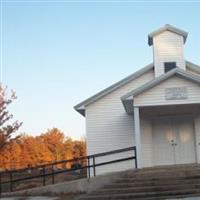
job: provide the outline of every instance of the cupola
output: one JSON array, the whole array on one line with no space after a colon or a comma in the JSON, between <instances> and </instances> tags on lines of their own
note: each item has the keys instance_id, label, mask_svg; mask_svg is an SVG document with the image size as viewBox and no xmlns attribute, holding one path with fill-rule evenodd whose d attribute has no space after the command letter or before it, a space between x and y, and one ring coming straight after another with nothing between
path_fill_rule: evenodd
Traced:
<instances>
[{"instance_id":1,"label":"cupola","mask_svg":"<svg viewBox=\"0 0 200 200\"><path fill-rule=\"evenodd\" d=\"M154 63L155 77L157 77L167 72L176 67L178 67L184 70L185 70L186 67L184 55L184 45L186 41L188 33L184 31L172 26L167 24L163 27L153 32L148 35L148 44L153 47L153 55Z\"/></svg>"}]
</instances>

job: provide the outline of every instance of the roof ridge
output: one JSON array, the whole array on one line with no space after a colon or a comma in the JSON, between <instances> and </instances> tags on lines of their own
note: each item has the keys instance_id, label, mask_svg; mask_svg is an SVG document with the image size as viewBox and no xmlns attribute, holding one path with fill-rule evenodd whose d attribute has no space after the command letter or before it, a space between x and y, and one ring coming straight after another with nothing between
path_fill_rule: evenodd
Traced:
<instances>
[{"instance_id":1,"label":"roof ridge","mask_svg":"<svg viewBox=\"0 0 200 200\"><path fill-rule=\"evenodd\" d=\"M141 92L139 92L142 88L146 88L145 89L141 91L143 92L146 91L148 88L145 87L149 86L149 87L155 84L157 84L157 82L161 82L165 80L166 80L172 76L176 74L183 75L181 76L187 77L194 80L195 81L196 81L200 82L200 77L199 75L195 75L189 72L184 71L184 70L177 67L175 69L171 70L165 74L162 75L148 82L136 89L131 91L128 93L122 96L121 99L124 100L130 96L130 95L135 96L136 96Z\"/></svg>"},{"instance_id":2,"label":"roof ridge","mask_svg":"<svg viewBox=\"0 0 200 200\"><path fill-rule=\"evenodd\" d=\"M153 45L153 37L165 31L170 31L182 36L183 36L184 40L184 44L186 42L188 34L189 33L183 30L173 26L169 24L167 24L162 27L148 34L148 42L149 46Z\"/></svg>"},{"instance_id":3,"label":"roof ridge","mask_svg":"<svg viewBox=\"0 0 200 200\"><path fill-rule=\"evenodd\" d=\"M167 80L174 75L178 75L182 77L186 78L186 79L196 83L200 84L200 77L199 75L195 75L192 73L184 70L177 67L177 68L174 69L156 78L151 81L150 81L136 89L131 91L130 92L126 94L121 97L121 100L126 111L129 115L132 111L133 103L133 97L138 95L154 87L159 84L159 83L164 81ZM131 100L130 98L131 96Z\"/></svg>"},{"instance_id":4,"label":"roof ridge","mask_svg":"<svg viewBox=\"0 0 200 200\"><path fill-rule=\"evenodd\" d=\"M102 90L89 98L88 98L75 106L74 105L74 109L80 113L80 114L84 116L85 114L85 106L89 105L89 104L94 102L99 99L115 90L123 86L133 80L140 76L151 69L155 68L154 67L153 63L151 63L141 69L124 78L108 87ZM194 70L195 71L200 73L200 66L197 65L191 62L186 60L186 66L189 68ZM190 76L195 76L194 74L190 73ZM178 68L178 70L182 70L180 69ZM184 72L183 69L182 71ZM188 71L187 73L189 73Z\"/></svg>"},{"instance_id":5,"label":"roof ridge","mask_svg":"<svg viewBox=\"0 0 200 200\"><path fill-rule=\"evenodd\" d=\"M104 89L87 99L83 101L75 106L74 105L74 109L84 116L85 115L84 111L84 107L89 104L106 95L124 85L135 79L151 69L155 68L154 67L153 63L151 63L140 69L128 76L115 83L108 87Z\"/></svg>"},{"instance_id":6,"label":"roof ridge","mask_svg":"<svg viewBox=\"0 0 200 200\"><path fill-rule=\"evenodd\" d=\"M162 79L167 77L167 78L179 71L183 71L183 70L177 67L164 74L158 77L157 77L154 79L148 82L143 85L142 85L139 87L129 92L121 97L121 100L124 100L130 96L134 93L138 93L136 92L141 90L140 89L150 85L151 84L158 81L158 80L162 80Z\"/></svg>"}]
</instances>

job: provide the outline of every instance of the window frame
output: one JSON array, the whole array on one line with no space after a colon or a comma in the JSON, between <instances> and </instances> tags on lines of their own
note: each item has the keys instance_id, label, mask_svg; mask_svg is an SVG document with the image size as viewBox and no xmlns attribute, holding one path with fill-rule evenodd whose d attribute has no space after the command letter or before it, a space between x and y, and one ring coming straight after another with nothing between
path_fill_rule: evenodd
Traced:
<instances>
[{"instance_id":1,"label":"window frame","mask_svg":"<svg viewBox=\"0 0 200 200\"><path fill-rule=\"evenodd\" d=\"M172 70L177 67L176 64L176 62L164 62L164 72L166 73Z\"/></svg>"}]
</instances>

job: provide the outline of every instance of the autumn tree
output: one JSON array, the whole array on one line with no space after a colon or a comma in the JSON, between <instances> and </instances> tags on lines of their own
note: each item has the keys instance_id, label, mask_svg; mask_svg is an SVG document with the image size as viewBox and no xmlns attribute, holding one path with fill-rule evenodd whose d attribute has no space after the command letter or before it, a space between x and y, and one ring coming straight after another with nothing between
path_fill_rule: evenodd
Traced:
<instances>
[{"instance_id":1,"label":"autumn tree","mask_svg":"<svg viewBox=\"0 0 200 200\"><path fill-rule=\"evenodd\" d=\"M19 129L22 124L22 123L17 121L11 122L10 121L13 117L13 115L9 113L8 108L9 105L17 98L15 92L11 91L11 95L9 97L7 94L7 88L3 88L2 84L0 87L0 150L2 150L5 145L17 139L20 136L13 137L13 133L14 133Z\"/></svg>"},{"instance_id":2,"label":"autumn tree","mask_svg":"<svg viewBox=\"0 0 200 200\"><path fill-rule=\"evenodd\" d=\"M73 156L74 158L78 158L81 157L86 156L86 144L85 140L75 140L73 143ZM81 165L85 165L86 160L81 160L80 163Z\"/></svg>"},{"instance_id":3,"label":"autumn tree","mask_svg":"<svg viewBox=\"0 0 200 200\"><path fill-rule=\"evenodd\" d=\"M64 133L60 131L60 130L56 128L51 128L53 129L50 129L45 133L41 135L41 138L43 142L47 147L51 153L52 157L52 160L57 161L57 160L61 160L63 159L62 157L64 148L63 143L64 145L65 136L64 138Z\"/></svg>"},{"instance_id":4,"label":"autumn tree","mask_svg":"<svg viewBox=\"0 0 200 200\"><path fill-rule=\"evenodd\" d=\"M29 166L37 166L43 164L51 163L56 161L69 160L76 158L81 157L86 155L86 151L85 140L73 140L69 137L65 137L63 132L56 128L48 130L44 133L38 136L34 136L23 134L19 138L4 146L4 147L0 152L0 170L9 169L14 169L25 168ZM62 164L57 164L56 167L59 168L70 168L75 163L69 162ZM79 163L84 166L85 160L83 160Z\"/></svg>"},{"instance_id":5,"label":"autumn tree","mask_svg":"<svg viewBox=\"0 0 200 200\"><path fill-rule=\"evenodd\" d=\"M75 140L73 144L73 154L74 158L81 157L85 156L86 152L86 144L84 140Z\"/></svg>"}]
</instances>

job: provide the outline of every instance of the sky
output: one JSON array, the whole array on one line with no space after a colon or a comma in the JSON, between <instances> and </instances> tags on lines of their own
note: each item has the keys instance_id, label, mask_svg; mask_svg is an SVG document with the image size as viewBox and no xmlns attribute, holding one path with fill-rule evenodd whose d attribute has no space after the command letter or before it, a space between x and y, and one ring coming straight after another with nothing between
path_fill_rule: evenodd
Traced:
<instances>
[{"instance_id":1,"label":"sky","mask_svg":"<svg viewBox=\"0 0 200 200\"><path fill-rule=\"evenodd\" d=\"M18 132L34 135L38 135L51 128L56 127L60 129L68 136L78 139L86 134L85 127L85 119L72 108L74 106L89 97L152 62L153 59L152 48L148 46L147 39L148 34L166 24L170 24L189 32L189 36L185 45L185 55L186 59L200 65L200 1L117 1L112 0L76 1L62 1L28 0L24 1L10 0L1 0L1 58L0 56L2 83L9 88L16 91L18 99L10 105L9 111L13 113L15 119L23 122L23 125Z\"/></svg>"}]
</instances>

